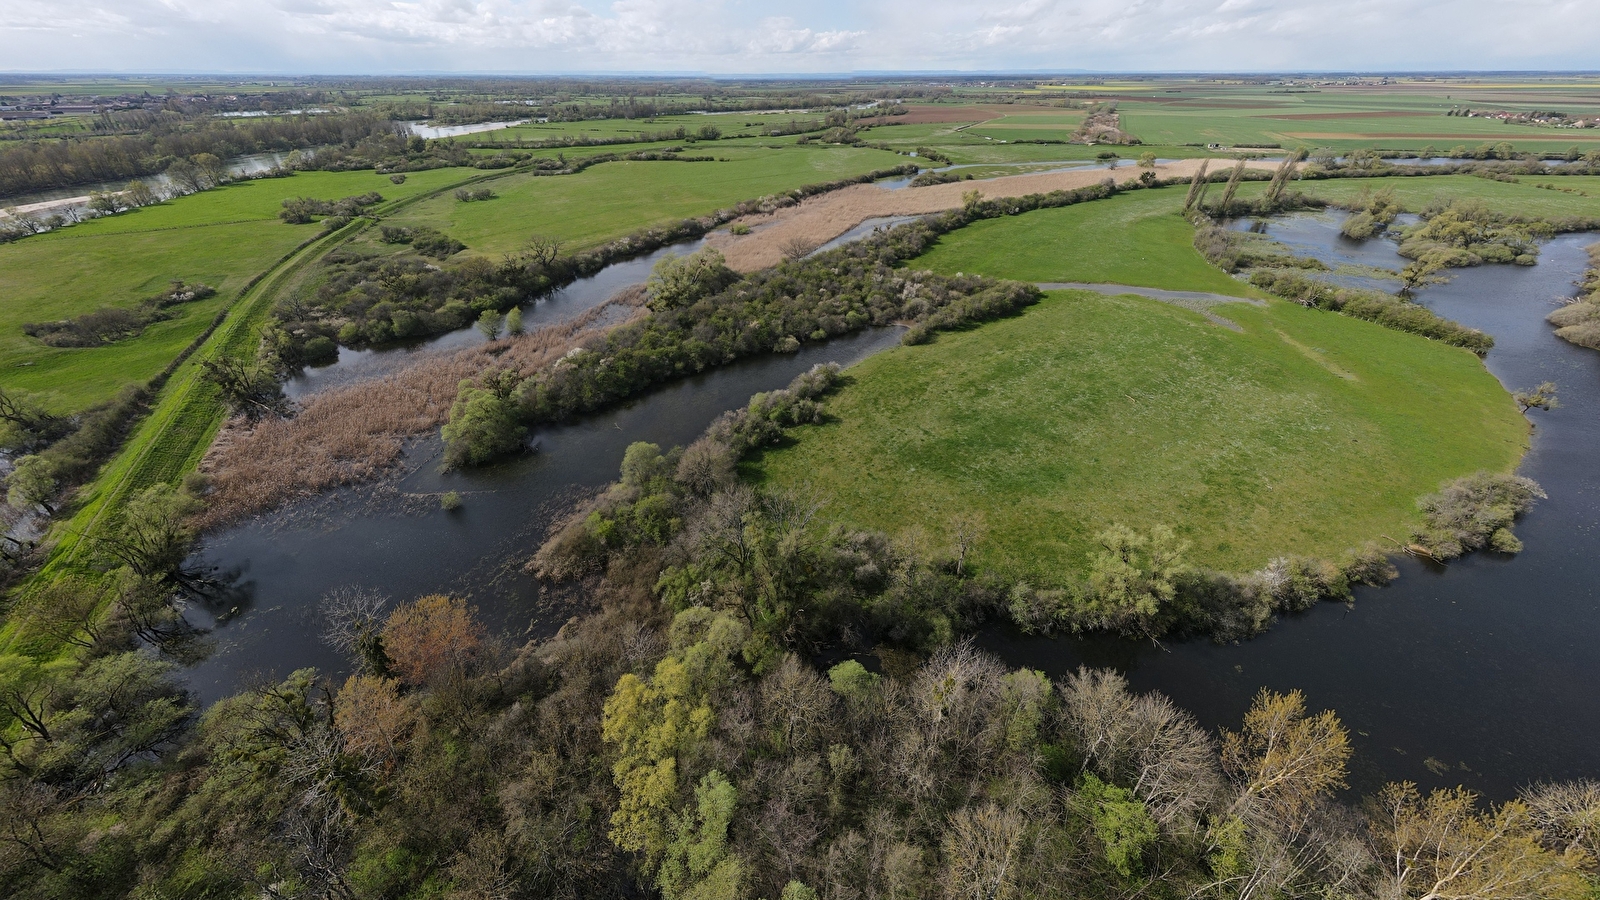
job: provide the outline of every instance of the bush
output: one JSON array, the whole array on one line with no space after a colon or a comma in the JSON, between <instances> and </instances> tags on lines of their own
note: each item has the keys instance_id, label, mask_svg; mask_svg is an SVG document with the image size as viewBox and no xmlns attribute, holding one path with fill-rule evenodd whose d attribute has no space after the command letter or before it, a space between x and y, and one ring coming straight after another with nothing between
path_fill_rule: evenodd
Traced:
<instances>
[{"instance_id":1,"label":"bush","mask_svg":"<svg viewBox=\"0 0 1600 900\"><path fill-rule=\"evenodd\" d=\"M1521 549L1521 544L1509 530L1515 519L1529 510L1537 500L1547 496L1536 482L1519 476L1479 472L1442 485L1440 491L1419 499L1418 504L1425 517L1425 525L1413 533L1413 545L1427 555L1437 559L1449 559L1486 547L1502 552L1514 553Z\"/></svg>"}]
</instances>

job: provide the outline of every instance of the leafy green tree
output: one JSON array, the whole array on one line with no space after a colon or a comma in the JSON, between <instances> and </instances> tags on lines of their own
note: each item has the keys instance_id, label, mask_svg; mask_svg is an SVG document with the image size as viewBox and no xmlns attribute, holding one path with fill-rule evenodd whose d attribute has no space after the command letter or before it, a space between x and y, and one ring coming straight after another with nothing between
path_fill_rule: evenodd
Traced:
<instances>
[{"instance_id":1,"label":"leafy green tree","mask_svg":"<svg viewBox=\"0 0 1600 900\"><path fill-rule=\"evenodd\" d=\"M1184 557L1189 545L1176 537L1170 528L1158 524L1146 535L1122 525L1116 525L1098 536L1102 549L1091 557L1090 596L1086 601L1089 618L1102 626L1154 635L1159 633L1158 620L1167 605L1175 599L1177 578L1189 569Z\"/></svg>"},{"instance_id":2,"label":"leafy green tree","mask_svg":"<svg viewBox=\"0 0 1600 900\"><path fill-rule=\"evenodd\" d=\"M1101 841L1105 857L1115 870L1125 877L1131 877L1142 871L1144 851L1155 842L1158 832L1157 825L1142 803L1128 789L1106 784L1092 774L1086 774L1078 794L1079 800L1086 804L1088 815L1097 838Z\"/></svg>"},{"instance_id":3,"label":"leafy green tree","mask_svg":"<svg viewBox=\"0 0 1600 900\"><path fill-rule=\"evenodd\" d=\"M7 503L20 510L30 510L36 506L40 506L53 515L55 510L50 502L56 491L58 484L55 474L55 467L48 458L37 455L24 456L17 461L11 474L7 479Z\"/></svg>"},{"instance_id":4,"label":"leafy green tree","mask_svg":"<svg viewBox=\"0 0 1600 900\"><path fill-rule=\"evenodd\" d=\"M487 340L492 341L496 340L500 333L503 320L503 316L494 309L485 309L476 320L476 327L484 336Z\"/></svg>"},{"instance_id":5,"label":"leafy green tree","mask_svg":"<svg viewBox=\"0 0 1600 900\"><path fill-rule=\"evenodd\" d=\"M709 248L684 257L668 254L654 266L646 288L651 308L661 310L687 307L733 283L739 276L728 268L721 253Z\"/></svg>"},{"instance_id":6,"label":"leafy green tree","mask_svg":"<svg viewBox=\"0 0 1600 900\"><path fill-rule=\"evenodd\" d=\"M516 406L503 386L497 383L485 388L474 387L469 381L462 381L458 396L451 409L449 421L441 431L446 445L445 464L450 468L481 465L497 457L521 450L527 431L518 420Z\"/></svg>"},{"instance_id":7,"label":"leafy green tree","mask_svg":"<svg viewBox=\"0 0 1600 900\"><path fill-rule=\"evenodd\" d=\"M97 538L101 551L112 560L125 566L139 577L157 583L173 582L188 583L181 568L193 542L194 532L188 520L200 507L200 502L185 492L165 483L149 487L128 502L111 529Z\"/></svg>"},{"instance_id":8,"label":"leafy green tree","mask_svg":"<svg viewBox=\"0 0 1600 900\"><path fill-rule=\"evenodd\" d=\"M728 830L737 803L737 791L721 772L714 770L702 778L695 792L695 808L682 811L677 822L675 835L658 870L657 883L665 900L734 900L738 897L743 868L740 861L727 853Z\"/></svg>"},{"instance_id":9,"label":"leafy green tree","mask_svg":"<svg viewBox=\"0 0 1600 900\"><path fill-rule=\"evenodd\" d=\"M505 325L508 335L513 336L519 336L525 333L525 326L523 313L521 307L513 307L507 314L505 320Z\"/></svg>"}]
</instances>

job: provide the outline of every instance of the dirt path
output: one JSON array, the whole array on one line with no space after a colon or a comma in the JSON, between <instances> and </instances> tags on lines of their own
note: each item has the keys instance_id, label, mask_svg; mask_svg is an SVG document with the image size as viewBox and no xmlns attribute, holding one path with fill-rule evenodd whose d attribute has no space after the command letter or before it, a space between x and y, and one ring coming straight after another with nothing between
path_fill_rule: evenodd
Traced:
<instances>
[{"instance_id":1,"label":"dirt path","mask_svg":"<svg viewBox=\"0 0 1600 900\"><path fill-rule=\"evenodd\" d=\"M930 214L961 206L963 193L977 189L986 198L1014 197L1087 187L1111 178L1120 183L1135 181L1144 170L1130 164L1113 169L1088 169L1063 172L1019 175L895 190L862 184L812 198L799 205L768 215L752 216L739 220L753 229L750 235L736 236L726 231L713 232L706 244L723 252L729 266L738 272L749 272L777 264L783 257L782 248L797 238L813 248L833 239L866 220L879 217ZM1201 160L1184 160L1156 167L1156 173L1160 178L1192 177ZM1270 171L1279 164L1275 159L1252 162L1251 167ZM1225 171L1228 160L1222 160L1217 171Z\"/></svg>"},{"instance_id":2,"label":"dirt path","mask_svg":"<svg viewBox=\"0 0 1600 900\"><path fill-rule=\"evenodd\" d=\"M1206 292L1178 291L1104 283L1049 282L1036 284L1042 290L1085 290L1112 296L1123 294L1132 294L1182 307L1198 313L1214 323L1237 332L1242 332L1242 328L1235 323L1211 311L1211 307L1227 303L1241 303L1258 306L1266 306L1262 300L1224 295Z\"/></svg>"}]
</instances>

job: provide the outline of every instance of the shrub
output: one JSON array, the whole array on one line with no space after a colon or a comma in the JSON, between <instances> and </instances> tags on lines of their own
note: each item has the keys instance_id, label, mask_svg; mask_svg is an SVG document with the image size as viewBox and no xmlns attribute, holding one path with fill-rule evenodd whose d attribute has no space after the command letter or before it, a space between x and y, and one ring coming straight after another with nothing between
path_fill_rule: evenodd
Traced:
<instances>
[{"instance_id":1,"label":"shrub","mask_svg":"<svg viewBox=\"0 0 1600 900\"><path fill-rule=\"evenodd\" d=\"M1504 552L1517 552L1522 545L1509 530L1516 518L1528 511L1536 501L1547 496L1536 482L1519 476L1479 472L1442 485L1440 491L1422 498L1417 502L1425 517L1425 525L1414 532L1412 537L1414 546L1435 559L1449 559L1486 547Z\"/></svg>"}]
</instances>

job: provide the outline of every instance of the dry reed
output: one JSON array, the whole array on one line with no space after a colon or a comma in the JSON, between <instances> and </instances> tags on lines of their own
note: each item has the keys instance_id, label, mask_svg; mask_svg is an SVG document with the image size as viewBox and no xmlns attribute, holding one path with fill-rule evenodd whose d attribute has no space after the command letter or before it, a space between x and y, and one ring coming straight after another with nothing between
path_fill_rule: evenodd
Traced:
<instances>
[{"instance_id":1,"label":"dry reed","mask_svg":"<svg viewBox=\"0 0 1600 900\"><path fill-rule=\"evenodd\" d=\"M408 439L434 430L446 422L461 381L477 377L489 369L513 369L524 376L553 363L573 347L598 338L617 325L616 312L620 307L629 322L648 313L642 308L643 290L632 289L572 320L543 327L525 335L428 357L401 371L364 382L330 389L309 397L294 418L266 420L253 425L238 418L225 427L200 467L212 483L207 506L197 523L208 530L335 487L359 483L376 477L400 460Z\"/></svg>"}]
</instances>

